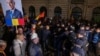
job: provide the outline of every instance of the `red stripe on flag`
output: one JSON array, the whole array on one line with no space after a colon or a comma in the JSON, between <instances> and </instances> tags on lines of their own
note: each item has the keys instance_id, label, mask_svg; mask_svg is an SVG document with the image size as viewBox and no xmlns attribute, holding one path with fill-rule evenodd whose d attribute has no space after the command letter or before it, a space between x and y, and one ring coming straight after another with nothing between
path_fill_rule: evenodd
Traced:
<instances>
[{"instance_id":1,"label":"red stripe on flag","mask_svg":"<svg viewBox=\"0 0 100 56\"><path fill-rule=\"evenodd\" d=\"M40 18L43 18L45 16L45 12L43 12L40 14Z\"/></svg>"},{"instance_id":2,"label":"red stripe on flag","mask_svg":"<svg viewBox=\"0 0 100 56\"><path fill-rule=\"evenodd\" d=\"M45 12L43 12L39 14L36 18L36 20L38 20L45 17Z\"/></svg>"},{"instance_id":3,"label":"red stripe on flag","mask_svg":"<svg viewBox=\"0 0 100 56\"><path fill-rule=\"evenodd\" d=\"M19 20L18 18L19 25L25 25L24 18L20 18Z\"/></svg>"}]
</instances>

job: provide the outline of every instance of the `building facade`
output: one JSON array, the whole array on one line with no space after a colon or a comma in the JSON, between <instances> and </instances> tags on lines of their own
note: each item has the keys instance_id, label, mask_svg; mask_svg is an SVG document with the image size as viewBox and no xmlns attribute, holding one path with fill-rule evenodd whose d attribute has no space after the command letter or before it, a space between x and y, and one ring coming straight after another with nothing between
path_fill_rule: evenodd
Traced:
<instances>
[{"instance_id":1,"label":"building facade","mask_svg":"<svg viewBox=\"0 0 100 56\"><path fill-rule=\"evenodd\" d=\"M49 17L49 18L54 16L55 13L54 13L58 6L60 9L57 10L62 12L61 13L62 18L65 18L70 19L72 16L73 14L74 16L77 15L83 18L83 19L90 20L94 18L98 18L97 19L99 18L100 20L100 0L22 0L22 2L23 8L24 8L26 13L29 14L29 7L32 6L34 7L36 15L38 15L40 12L41 8L43 8L44 7L46 11L47 9L47 17Z\"/></svg>"}]
</instances>

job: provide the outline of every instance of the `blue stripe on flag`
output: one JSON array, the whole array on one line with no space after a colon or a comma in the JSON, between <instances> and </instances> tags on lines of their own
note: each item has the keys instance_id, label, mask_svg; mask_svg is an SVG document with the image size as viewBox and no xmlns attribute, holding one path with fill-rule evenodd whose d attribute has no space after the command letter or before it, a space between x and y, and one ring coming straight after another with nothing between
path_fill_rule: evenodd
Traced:
<instances>
[{"instance_id":1,"label":"blue stripe on flag","mask_svg":"<svg viewBox=\"0 0 100 56\"><path fill-rule=\"evenodd\" d=\"M6 25L8 26L12 26L12 19L5 19Z\"/></svg>"}]
</instances>

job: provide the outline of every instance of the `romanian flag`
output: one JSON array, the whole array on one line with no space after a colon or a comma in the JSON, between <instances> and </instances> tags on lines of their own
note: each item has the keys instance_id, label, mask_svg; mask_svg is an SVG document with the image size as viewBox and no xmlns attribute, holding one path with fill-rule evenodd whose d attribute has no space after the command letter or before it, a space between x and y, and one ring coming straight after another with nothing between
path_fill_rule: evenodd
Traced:
<instances>
[{"instance_id":1,"label":"romanian flag","mask_svg":"<svg viewBox=\"0 0 100 56\"><path fill-rule=\"evenodd\" d=\"M16 18L12 19L5 19L6 25L9 26L16 26L21 25L25 25L24 18Z\"/></svg>"},{"instance_id":2,"label":"romanian flag","mask_svg":"<svg viewBox=\"0 0 100 56\"><path fill-rule=\"evenodd\" d=\"M44 18L45 14L45 12L43 12L39 14L36 18L36 20L39 20L40 18Z\"/></svg>"}]
</instances>

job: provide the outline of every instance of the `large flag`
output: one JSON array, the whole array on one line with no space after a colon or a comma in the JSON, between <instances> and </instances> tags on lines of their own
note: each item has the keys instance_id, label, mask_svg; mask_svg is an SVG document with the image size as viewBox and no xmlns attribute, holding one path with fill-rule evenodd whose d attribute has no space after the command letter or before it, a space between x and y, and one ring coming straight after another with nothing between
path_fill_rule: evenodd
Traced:
<instances>
[{"instance_id":1,"label":"large flag","mask_svg":"<svg viewBox=\"0 0 100 56\"><path fill-rule=\"evenodd\" d=\"M39 20L40 18L44 18L45 14L45 12L43 12L39 14L36 18L36 20Z\"/></svg>"},{"instance_id":2,"label":"large flag","mask_svg":"<svg viewBox=\"0 0 100 56\"><path fill-rule=\"evenodd\" d=\"M5 19L6 25L9 26L14 26L23 25L21 26L25 25L24 19L22 18L16 18L12 19Z\"/></svg>"}]
</instances>

